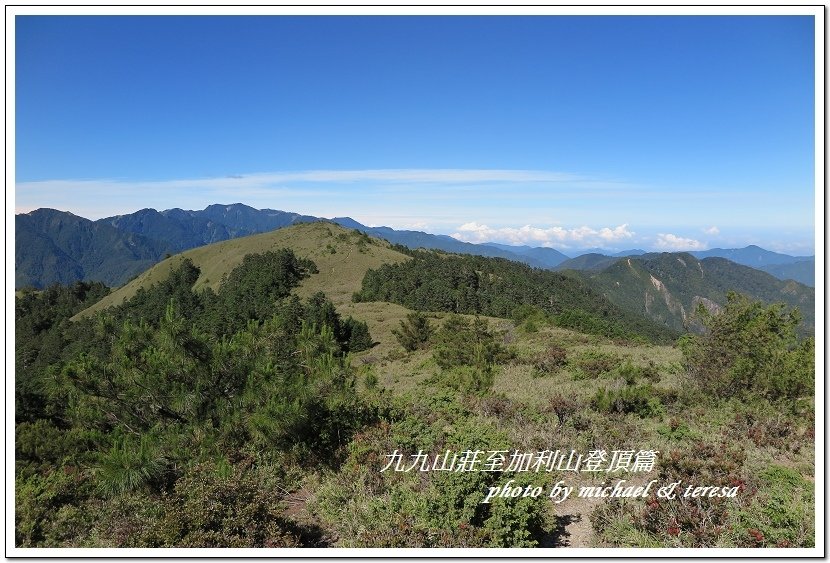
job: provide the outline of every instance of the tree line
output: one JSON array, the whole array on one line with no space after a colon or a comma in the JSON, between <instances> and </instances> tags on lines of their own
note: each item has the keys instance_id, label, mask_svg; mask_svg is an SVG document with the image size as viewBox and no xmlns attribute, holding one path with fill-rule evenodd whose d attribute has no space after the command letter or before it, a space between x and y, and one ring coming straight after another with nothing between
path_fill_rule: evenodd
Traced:
<instances>
[{"instance_id":1,"label":"tree line","mask_svg":"<svg viewBox=\"0 0 830 563\"><path fill-rule=\"evenodd\" d=\"M367 272L360 291L353 295L353 301L390 301L418 311L435 311L512 318L519 311L531 306L549 317L556 325L582 332L615 338L665 342L673 340L678 334L643 317L623 310L589 287L586 282L573 276L536 268L504 259L465 255L451 255L433 251L411 251L412 260L396 264L388 264Z\"/></svg>"}]
</instances>

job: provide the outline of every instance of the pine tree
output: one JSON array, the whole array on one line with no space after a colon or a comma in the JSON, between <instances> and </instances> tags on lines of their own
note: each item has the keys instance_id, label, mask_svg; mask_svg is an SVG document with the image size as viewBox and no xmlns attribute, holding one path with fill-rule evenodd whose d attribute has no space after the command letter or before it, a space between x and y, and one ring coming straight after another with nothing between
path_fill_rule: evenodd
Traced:
<instances>
[{"instance_id":1,"label":"pine tree","mask_svg":"<svg viewBox=\"0 0 830 563\"><path fill-rule=\"evenodd\" d=\"M425 315L419 312L412 312L407 317L406 321L401 321L400 328L392 331L403 348L408 351L414 351L418 349L427 349L429 345L434 329Z\"/></svg>"}]
</instances>

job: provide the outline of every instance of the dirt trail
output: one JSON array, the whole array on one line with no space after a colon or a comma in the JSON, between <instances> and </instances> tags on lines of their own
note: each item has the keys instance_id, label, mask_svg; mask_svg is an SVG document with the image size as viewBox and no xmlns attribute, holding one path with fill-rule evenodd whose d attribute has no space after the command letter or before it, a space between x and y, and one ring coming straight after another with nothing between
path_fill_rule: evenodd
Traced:
<instances>
[{"instance_id":1,"label":"dirt trail","mask_svg":"<svg viewBox=\"0 0 830 563\"><path fill-rule=\"evenodd\" d=\"M574 498L565 501L557 507L556 512L560 522L560 527L553 534L551 547L594 547L594 534L590 520L590 516L594 509L607 499L595 498Z\"/></svg>"},{"instance_id":2,"label":"dirt trail","mask_svg":"<svg viewBox=\"0 0 830 563\"><path fill-rule=\"evenodd\" d=\"M545 543L547 547L597 547L596 537L589 517L597 507L609 500L605 498L597 498L593 497L581 498L577 496L579 486L591 485L595 486L600 483L573 483L576 487L570 498L555 506L555 512L561 525L553 532ZM626 479L625 487L645 485L650 480L647 475L638 475L637 477L629 476L620 476L619 479ZM607 481L603 486L611 485L617 479Z\"/></svg>"}]
</instances>

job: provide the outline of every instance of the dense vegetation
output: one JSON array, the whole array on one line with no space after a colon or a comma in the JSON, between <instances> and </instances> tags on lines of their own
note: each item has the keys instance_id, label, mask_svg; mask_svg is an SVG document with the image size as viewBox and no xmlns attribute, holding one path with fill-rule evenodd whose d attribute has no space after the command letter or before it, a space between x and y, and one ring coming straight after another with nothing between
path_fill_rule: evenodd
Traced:
<instances>
[{"instance_id":1,"label":"dense vegetation","mask_svg":"<svg viewBox=\"0 0 830 563\"><path fill-rule=\"evenodd\" d=\"M702 315L705 332L681 338L677 347L644 342L662 335L654 326L611 306L577 280L497 260L413 252L407 266L383 267L368 274L358 300L397 299L415 312L385 303L360 303L389 325L384 335L355 318L342 316L323 292L300 300L295 289L317 271L315 264L287 249L246 256L216 289L192 290L200 269L186 259L167 277L118 306L70 323L69 318L109 291L98 283L21 292L16 299L15 544L22 547L284 547L307 546L375 547L688 546L806 547L814 545L814 342L797 334L798 313L733 296L719 314ZM464 457L503 451L508 461L526 453L572 449L585 453L648 449L660 452L653 472L618 477L740 488L737 498L605 499L590 505L576 498L555 506L546 493L560 479L576 485L603 485L618 475L548 471L381 471L399 455L403 465L449 452ZM517 486L544 487L542 496L484 500L489 490L512 479ZM589 538L567 532L579 514L594 527Z\"/></svg>"},{"instance_id":2,"label":"dense vegetation","mask_svg":"<svg viewBox=\"0 0 830 563\"><path fill-rule=\"evenodd\" d=\"M97 223L68 213L49 209L41 209L28 214L15 215L15 288L30 287L43 288L56 283L69 284L83 280L95 280L111 285L118 285L145 270L160 259L168 248L165 242L148 238L139 234L122 232L110 225Z\"/></svg>"},{"instance_id":3,"label":"dense vegetation","mask_svg":"<svg viewBox=\"0 0 830 563\"><path fill-rule=\"evenodd\" d=\"M614 338L645 339L652 341L667 341L676 334L637 315L626 312L595 292L581 279L501 259L464 255L446 255L435 252L419 251L412 253L413 259L403 263L383 266L366 274L361 291L354 295L354 301L390 301L415 310L448 312L510 318L521 305L535 307L552 318L558 326Z\"/></svg>"},{"instance_id":4,"label":"dense vegetation","mask_svg":"<svg viewBox=\"0 0 830 563\"><path fill-rule=\"evenodd\" d=\"M16 446L17 458L17 545L62 545L64 541L77 541L90 532L89 509L104 499L145 499L141 507L158 515L160 528L181 493L183 502L209 505L217 500L197 495L218 494L239 505L238 511L256 510L239 491L223 492L223 484L204 485L216 476L203 468L206 463L222 474L235 474L249 487L257 483L246 468L254 455L259 463L273 463L285 456L331 463L333 453L375 415L357 399L347 353L372 345L366 325L350 318L343 321L322 293L303 303L289 293L315 266L285 250L247 257L216 293L191 291L199 270L187 261L166 280L105 315L68 325L63 321L104 289L83 284L19 296L17 310ZM204 542L208 545L263 545L264 536L251 529L244 538L229 535L238 532L212 521L203 523L204 529L182 530L183 536L153 535L139 540L147 545L177 545ZM269 541L296 542L296 534L265 518ZM255 489L243 494L264 495ZM116 529L124 522L108 522ZM268 502L261 510L274 511Z\"/></svg>"},{"instance_id":5,"label":"dense vegetation","mask_svg":"<svg viewBox=\"0 0 830 563\"><path fill-rule=\"evenodd\" d=\"M591 517L597 531L612 545L671 546L808 547L814 545L814 493L812 470L805 476L791 467L790 455L811 446L814 435L814 339L797 340L795 329L800 320L797 312L786 312L783 304L767 306L732 293L724 311L716 315L703 314L706 331L702 336L687 336L682 343L685 373L691 392L685 402L697 401L733 418L720 432L700 437L660 461L659 476L664 482L703 483L713 486L737 486L741 493L737 501L706 497L665 500L650 498L643 502L613 502L602 507ZM674 418L666 434L679 436L690 434L688 427ZM766 463L752 465L748 455L757 455L760 448L771 456Z\"/></svg>"}]
</instances>

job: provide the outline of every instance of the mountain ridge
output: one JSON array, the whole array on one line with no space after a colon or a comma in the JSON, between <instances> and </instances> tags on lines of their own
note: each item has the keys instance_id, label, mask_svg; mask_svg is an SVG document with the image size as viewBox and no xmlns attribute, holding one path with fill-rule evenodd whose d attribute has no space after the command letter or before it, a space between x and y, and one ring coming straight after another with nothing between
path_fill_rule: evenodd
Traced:
<instances>
[{"instance_id":1,"label":"mountain ridge","mask_svg":"<svg viewBox=\"0 0 830 563\"><path fill-rule=\"evenodd\" d=\"M119 286L166 256L204 245L273 230L300 223L328 221L411 248L435 249L455 253L504 258L538 268L562 270L566 268L596 270L609 264L621 254L630 255L649 254L637 249L622 252L613 257L603 253L581 254L573 258L553 248L509 245L497 243L475 244L461 241L449 236L410 230L397 230L386 226L369 227L349 217L328 219L273 209L256 209L241 203L208 205L204 210L186 210L175 208L159 211L147 207L132 213L91 220L67 212L45 208L15 216L15 287L31 286L41 288L54 283L71 283L75 281L101 281L111 286ZM792 278L799 282L814 284L814 257L791 257L751 245L743 249L715 249L690 253L723 254L783 279Z\"/></svg>"},{"instance_id":2,"label":"mountain ridge","mask_svg":"<svg viewBox=\"0 0 830 563\"><path fill-rule=\"evenodd\" d=\"M799 308L804 319L803 331L810 332L815 323L815 289L791 280L780 280L765 272L718 257L697 258L690 253L650 253L619 259L599 271L570 271L590 281L596 289L616 304L629 310L649 317L675 330L698 330L701 326L695 314L700 303L712 312L725 305L727 294L731 291L742 293L765 303L784 302L787 306Z\"/></svg>"},{"instance_id":3,"label":"mountain ridge","mask_svg":"<svg viewBox=\"0 0 830 563\"><path fill-rule=\"evenodd\" d=\"M100 223L66 212L45 208L15 216L15 285L19 287L30 285L40 287L56 283L66 284L82 280L102 281L108 285L117 285L147 269L169 250L169 246L163 242L135 233L125 232L105 223Z\"/></svg>"}]
</instances>

